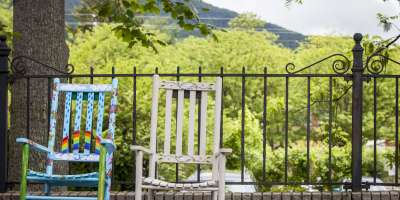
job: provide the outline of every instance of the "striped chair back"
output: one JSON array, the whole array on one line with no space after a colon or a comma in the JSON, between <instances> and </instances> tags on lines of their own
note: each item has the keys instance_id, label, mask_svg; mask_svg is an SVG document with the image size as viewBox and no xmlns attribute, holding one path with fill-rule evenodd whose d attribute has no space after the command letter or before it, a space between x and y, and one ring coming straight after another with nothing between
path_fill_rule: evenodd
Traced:
<instances>
[{"instance_id":1,"label":"striped chair back","mask_svg":"<svg viewBox=\"0 0 400 200\"><path fill-rule=\"evenodd\" d=\"M110 139L114 139L115 125L117 88L118 80L113 78L112 84L70 84L60 83L60 79L54 79L51 107L50 126L48 148L54 152L54 149L58 113L63 113L58 111L59 108L64 108L63 116L62 130L63 137L60 152L55 152L49 155L49 160L79 161L86 162L98 162L99 158L101 136ZM103 125L106 95L109 95L110 99L107 131L103 134L104 129ZM59 97L64 95L65 99L64 105L59 105ZM51 161L47 167L50 171L52 167L52 162Z\"/></svg>"},{"instance_id":2,"label":"striped chair back","mask_svg":"<svg viewBox=\"0 0 400 200\"><path fill-rule=\"evenodd\" d=\"M169 81L160 81L159 76L154 74L153 79L153 86L151 118L151 127L150 150L154 153L150 158L150 177L155 177L155 167L157 162L182 163L213 164L213 156L219 148L220 140L220 118L221 108L222 86L222 79L218 77L215 83L193 83ZM160 134L157 128L159 114L158 113L159 98L161 93L160 90L165 90L165 106L164 137L163 148L157 153L157 135ZM208 113L213 113L214 120L213 141L212 150L207 152L207 119ZM215 93L215 101L214 112L209 112L207 108L209 101L209 93ZM187 129L184 131L185 111L185 103L188 107L187 118L188 122ZM171 131L174 116L176 120L176 124L175 133ZM176 115L173 116L174 105L176 107ZM185 147L183 138L187 138L187 144ZM195 144L198 138L199 151ZM176 97L176 103L174 104L173 97ZM170 148L175 144L175 149ZM195 131L197 126L199 130Z\"/></svg>"}]
</instances>

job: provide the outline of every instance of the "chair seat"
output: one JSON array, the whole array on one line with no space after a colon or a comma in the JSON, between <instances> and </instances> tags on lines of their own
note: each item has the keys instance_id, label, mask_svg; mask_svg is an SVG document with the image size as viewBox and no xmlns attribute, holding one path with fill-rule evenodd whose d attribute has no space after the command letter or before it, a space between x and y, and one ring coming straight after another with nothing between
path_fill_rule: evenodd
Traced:
<instances>
[{"instance_id":1,"label":"chair seat","mask_svg":"<svg viewBox=\"0 0 400 200\"><path fill-rule=\"evenodd\" d=\"M30 182L47 183L53 185L73 186L92 187L96 187L98 184L98 172L87 173L83 174L69 175L55 175L57 174L49 175L45 173L39 172L37 172L32 170L28 170L27 180L32 181Z\"/></svg>"},{"instance_id":2,"label":"chair seat","mask_svg":"<svg viewBox=\"0 0 400 200\"><path fill-rule=\"evenodd\" d=\"M198 189L205 188L213 190L213 189L217 190L218 186L216 181L206 181L198 183L174 183L168 182L153 178L148 177L146 178L142 178L143 186L144 188L155 189L168 189L175 190L173 189L179 190L183 190Z\"/></svg>"}]
</instances>

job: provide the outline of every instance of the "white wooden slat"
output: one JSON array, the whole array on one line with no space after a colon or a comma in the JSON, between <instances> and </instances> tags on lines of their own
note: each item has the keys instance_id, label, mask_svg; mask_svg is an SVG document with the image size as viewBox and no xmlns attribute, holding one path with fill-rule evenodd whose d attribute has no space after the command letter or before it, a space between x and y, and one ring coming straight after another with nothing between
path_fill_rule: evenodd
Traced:
<instances>
[{"instance_id":1,"label":"white wooden slat","mask_svg":"<svg viewBox=\"0 0 400 200\"><path fill-rule=\"evenodd\" d=\"M196 91L190 91L190 97L189 118L189 122L188 141L188 155L192 156L194 153L194 134L195 118L195 114L196 96Z\"/></svg>"},{"instance_id":2,"label":"white wooden slat","mask_svg":"<svg viewBox=\"0 0 400 200\"><path fill-rule=\"evenodd\" d=\"M182 155L182 141L183 133L182 135L183 129L183 120L184 102L184 90L178 90L177 113L177 118L176 137L176 150L175 154L178 155Z\"/></svg>"},{"instance_id":3,"label":"white wooden slat","mask_svg":"<svg viewBox=\"0 0 400 200\"><path fill-rule=\"evenodd\" d=\"M206 153L206 135L207 117L207 109L208 93L203 91L202 93L201 91L201 104L200 111L201 115L200 126L200 150L199 155L205 155Z\"/></svg>"},{"instance_id":4,"label":"white wooden slat","mask_svg":"<svg viewBox=\"0 0 400 200\"><path fill-rule=\"evenodd\" d=\"M222 93L222 78L218 77L216 81L215 88L215 108L214 116L215 114L214 121L214 126L213 151L215 154L218 150L220 146L219 147L220 139L220 135L221 115L221 111Z\"/></svg>"},{"instance_id":5,"label":"white wooden slat","mask_svg":"<svg viewBox=\"0 0 400 200\"><path fill-rule=\"evenodd\" d=\"M154 74L153 78L152 97L151 123L151 126L150 149L153 154L150 156L149 167L149 177L155 177L156 157L156 151L157 135L156 137L157 131L157 123L158 109L159 89L159 76Z\"/></svg>"},{"instance_id":6,"label":"white wooden slat","mask_svg":"<svg viewBox=\"0 0 400 200\"><path fill-rule=\"evenodd\" d=\"M191 90L200 91L213 91L214 89L214 84L204 83L190 83L186 82L168 81L161 81L160 84L160 88L166 89L177 90L188 90L193 91Z\"/></svg>"},{"instance_id":7,"label":"white wooden slat","mask_svg":"<svg viewBox=\"0 0 400 200\"><path fill-rule=\"evenodd\" d=\"M165 119L165 134L164 149L164 153L165 155L169 155L170 153L170 146L171 128L171 111L172 99L172 95L173 91L171 90L167 90L166 93L166 100Z\"/></svg>"},{"instance_id":8,"label":"white wooden slat","mask_svg":"<svg viewBox=\"0 0 400 200\"><path fill-rule=\"evenodd\" d=\"M179 155L181 156L175 155L161 155L157 156L157 162L164 163L188 163L207 164L211 164L213 161L214 160L212 155L206 155L202 156L198 155L188 156L190 155Z\"/></svg>"}]
</instances>

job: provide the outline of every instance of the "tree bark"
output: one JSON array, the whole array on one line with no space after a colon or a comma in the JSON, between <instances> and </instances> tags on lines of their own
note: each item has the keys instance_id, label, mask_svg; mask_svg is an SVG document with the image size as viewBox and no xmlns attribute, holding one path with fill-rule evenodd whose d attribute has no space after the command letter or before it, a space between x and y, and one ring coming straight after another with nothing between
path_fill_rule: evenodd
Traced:
<instances>
[{"instance_id":1,"label":"tree bark","mask_svg":"<svg viewBox=\"0 0 400 200\"><path fill-rule=\"evenodd\" d=\"M13 41L13 57L22 56L26 56L53 67L65 71L65 67L68 61L68 49L65 40L64 0L14 0L13 11L14 15L13 20L13 30L16 34ZM48 140L48 114L49 104L48 83L53 81L46 78L29 78L16 79L12 85L11 94L10 120L9 151L9 168L8 173L9 181L19 181L20 177L21 146L15 143L17 137L27 137L40 144L47 146ZM25 59L23 64L26 68L26 74L31 75L56 74L56 72L34 62L29 61ZM45 168L46 154L31 151L29 159L29 169L44 171ZM54 168L54 173L62 173L67 171L67 165L63 164L55 163ZM61 132L57 131L55 150L59 148L61 139ZM29 89L29 98L26 97Z\"/></svg>"}]
</instances>

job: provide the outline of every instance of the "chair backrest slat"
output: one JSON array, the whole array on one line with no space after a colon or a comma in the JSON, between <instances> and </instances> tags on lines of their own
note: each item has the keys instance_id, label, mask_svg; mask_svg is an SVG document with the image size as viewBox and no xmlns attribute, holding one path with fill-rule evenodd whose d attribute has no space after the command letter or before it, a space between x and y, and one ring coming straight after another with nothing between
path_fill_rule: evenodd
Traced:
<instances>
[{"instance_id":1,"label":"chair backrest slat","mask_svg":"<svg viewBox=\"0 0 400 200\"><path fill-rule=\"evenodd\" d=\"M200 122L201 120L200 129L200 150L199 154L202 155L206 155L206 135L207 117L207 106L208 96L207 92L203 91L202 93L201 91L201 105L200 109L201 117Z\"/></svg>"},{"instance_id":2,"label":"chair backrest slat","mask_svg":"<svg viewBox=\"0 0 400 200\"><path fill-rule=\"evenodd\" d=\"M190 95L189 116L189 122L188 141L188 155L193 156L194 154L194 133L195 119L195 115L196 97L196 91L190 91Z\"/></svg>"},{"instance_id":3,"label":"chair backrest slat","mask_svg":"<svg viewBox=\"0 0 400 200\"><path fill-rule=\"evenodd\" d=\"M169 155L170 153L170 146L171 128L171 117L172 111L171 113L172 97L173 91L171 90L167 90L166 93L166 100L165 119L165 134L164 149L164 153L165 155Z\"/></svg>"},{"instance_id":4,"label":"chair backrest slat","mask_svg":"<svg viewBox=\"0 0 400 200\"><path fill-rule=\"evenodd\" d=\"M206 91L213 91L215 90L214 85L206 83L200 83L202 82L196 83L179 82L173 81L162 81L160 84L159 88L163 89L180 90L187 90Z\"/></svg>"},{"instance_id":5,"label":"chair backrest slat","mask_svg":"<svg viewBox=\"0 0 400 200\"><path fill-rule=\"evenodd\" d=\"M98 113L97 120L95 137L96 139L95 152L96 154L100 154L100 139L102 136L103 115L104 111L104 102L105 96L104 92L100 92L99 94L98 101Z\"/></svg>"},{"instance_id":6,"label":"chair backrest slat","mask_svg":"<svg viewBox=\"0 0 400 200\"><path fill-rule=\"evenodd\" d=\"M150 136L151 134L150 141L150 148L151 152L155 152L150 156L149 163L149 177L150 177L154 178L155 176L156 158L157 159L156 153L157 137L157 130L158 110L159 91L160 85L159 76L155 75L157 76L153 76L152 98L151 121L151 125Z\"/></svg>"},{"instance_id":7,"label":"chair backrest slat","mask_svg":"<svg viewBox=\"0 0 400 200\"><path fill-rule=\"evenodd\" d=\"M77 93L76 102L76 106L75 117L73 135L73 153L79 153L80 134L81 131L80 131L82 108L83 96L83 92L79 92Z\"/></svg>"},{"instance_id":8,"label":"chair backrest slat","mask_svg":"<svg viewBox=\"0 0 400 200\"><path fill-rule=\"evenodd\" d=\"M71 108L72 96L72 92L66 92L65 96L66 96L65 102L64 117L63 132L63 136L62 143L61 152L66 153L70 152L69 151L69 136L70 122Z\"/></svg>"},{"instance_id":9,"label":"chair backrest slat","mask_svg":"<svg viewBox=\"0 0 400 200\"><path fill-rule=\"evenodd\" d=\"M184 90L178 90L177 112L177 118L176 137L176 150L175 154L179 156L182 155L182 141L183 133L182 135L183 129L183 122L184 104Z\"/></svg>"},{"instance_id":10,"label":"chair backrest slat","mask_svg":"<svg viewBox=\"0 0 400 200\"><path fill-rule=\"evenodd\" d=\"M93 85L87 84L68 84L60 83L58 86L58 90L60 91L79 92L111 92L112 90L112 85L108 84L96 84L96 86L94 88Z\"/></svg>"},{"instance_id":11,"label":"chair backrest slat","mask_svg":"<svg viewBox=\"0 0 400 200\"><path fill-rule=\"evenodd\" d=\"M84 154L88 154L90 153L90 149L92 132L93 113L94 99L94 94L95 93L91 92L86 95L88 95L87 100L87 109L86 120L86 124L84 136L84 142L85 140L84 149Z\"/></svg>"}]
</instances>

